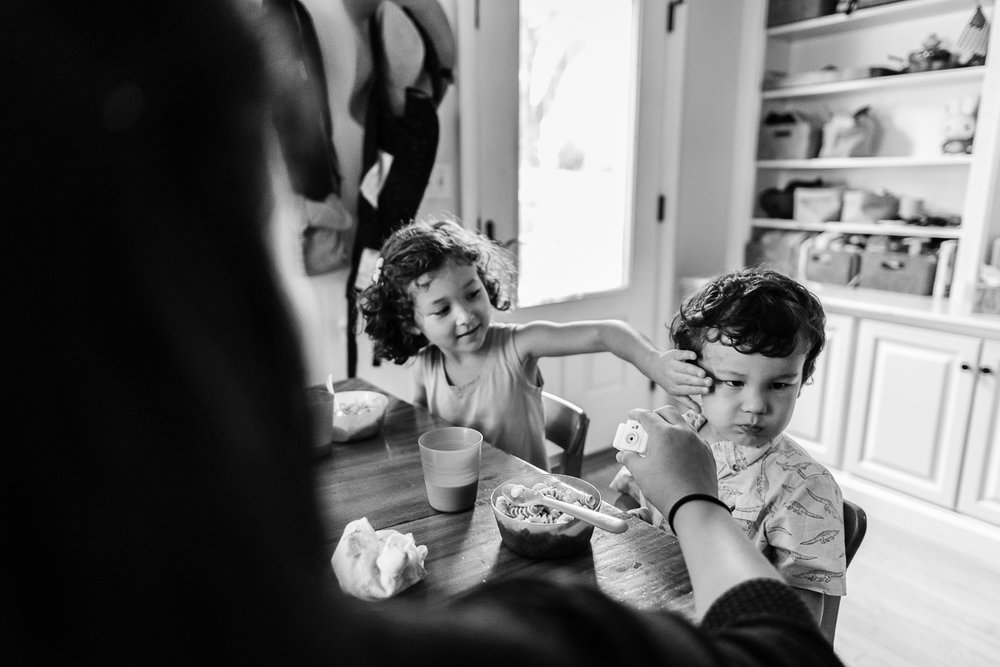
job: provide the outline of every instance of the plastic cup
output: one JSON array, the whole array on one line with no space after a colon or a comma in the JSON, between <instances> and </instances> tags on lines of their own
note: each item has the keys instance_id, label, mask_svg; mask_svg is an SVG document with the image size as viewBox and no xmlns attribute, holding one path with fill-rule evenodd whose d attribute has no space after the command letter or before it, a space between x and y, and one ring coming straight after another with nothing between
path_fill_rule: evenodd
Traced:
<instances>
[{"instance_id":1,"label":"plastic cup","mask_svg":"<svg viewBox=\"0 0 1000 667\"><path fill-rule=\"evenodd\" d=\"M477 430L463 427L444 427L425 432L418 439L422 467L428 501L432 508L442 512L462 512L474 506L477 496L483 435Z\"/></svg>"},{"instance_id":2,"label":"plastic cup","mask_svg":"<svg viewBox=\"0 0 1000 667\"><path fill-rule=\"evenodd\" d=\"M335 395L323 388L307 388L306 393L306 398L312 421L312 431L314 438L313 445L316 450L325 450L332 443L333 435L333 422Z\"/></svg>"}]
</instances>

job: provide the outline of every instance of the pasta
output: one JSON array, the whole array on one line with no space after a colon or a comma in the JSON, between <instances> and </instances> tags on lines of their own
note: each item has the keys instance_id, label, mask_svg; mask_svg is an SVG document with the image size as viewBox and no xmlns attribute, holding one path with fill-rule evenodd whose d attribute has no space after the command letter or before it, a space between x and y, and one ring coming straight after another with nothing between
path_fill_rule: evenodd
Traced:
<instances>
[{"instance_id":1,"label":"pasta","mask_svg":"<svg viewBox=\"0 0 1000 667\"><path fill-rule=\"evenodd\" d=\"M496 502L496 509L507 516L526 522L542 524L565 523L572 522L575 518L556 509L538 505L516 505L503 495L498 495ZM547 496L569 503L587 507L592 503L592 496L562 483L554 484L540 483L534 484L533 489Z\"/></svg>"}]
</instances>

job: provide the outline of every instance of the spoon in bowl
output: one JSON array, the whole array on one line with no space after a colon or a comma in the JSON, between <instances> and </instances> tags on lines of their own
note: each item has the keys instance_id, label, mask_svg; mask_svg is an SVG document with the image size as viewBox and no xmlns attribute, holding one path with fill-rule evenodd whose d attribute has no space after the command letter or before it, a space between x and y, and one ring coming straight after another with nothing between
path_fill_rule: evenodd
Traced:
<instances>
[{"instance_id":1,"label":"spoon in bowl","mask_svg":"<svg viewBox=\"0 0 1000 667\"><path fill-rule=\"evenodd\" d=\"M519 484L505 484L501 491L512 504L520 506L533 505L543 505L559 510L564 513L575 517L602 529L614 533L621 533L627 530L628 524L625 520L607 515L592 509L579 505L568 503L546 495L532 489Z\"/></svg>"}]
</instances>

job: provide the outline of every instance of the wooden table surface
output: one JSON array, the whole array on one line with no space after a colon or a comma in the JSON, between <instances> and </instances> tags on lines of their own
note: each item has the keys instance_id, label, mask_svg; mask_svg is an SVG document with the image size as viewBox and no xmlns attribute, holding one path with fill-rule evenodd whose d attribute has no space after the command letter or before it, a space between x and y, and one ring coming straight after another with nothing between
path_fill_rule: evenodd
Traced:
<instances>
[{"instance_id":1,"label":"wooden table surface","mask_svg":"<svg viewBox=\"0 0 1000 667\"><path fill-rule=\"evenodd\" d=\"M473 510L454 514L441 513L431 508L426 499L417 443L418 435L430 429L449 424L406 402L358 378L335 383L335 390L368 389L388 394L390 401L383 430L371 439L349 443L334 443L331 453L316 462L320 507L331 557L346 523L365 516L376 530L390 527L402 533L412 533L417 543L427 545L426 579L399 595L436 604L487 580L518 575L529 575L594 584L611 597L639 609L670 609L693 618L693 600L687 571L677 539L633 517L627 517L630 529L618 535L595 529L590 549L571 557L549 560L534 560L517 555L502 544L489 502L490 493L503 481L515 475L538 471L533 465L484 443L478 497ZM602 512L626 517L621 511L605 502Z\"/></svg>"}]
</instances>

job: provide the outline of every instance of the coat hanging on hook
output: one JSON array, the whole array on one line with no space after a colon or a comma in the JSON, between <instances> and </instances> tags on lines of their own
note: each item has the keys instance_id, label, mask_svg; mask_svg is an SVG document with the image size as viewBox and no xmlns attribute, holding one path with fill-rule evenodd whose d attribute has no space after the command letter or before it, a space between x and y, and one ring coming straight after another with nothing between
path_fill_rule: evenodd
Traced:
<instances>
[{"instance_id":1,"label":"coat hanging on hook","mask_svg":"<svg viewBox=\"0 0 1000 667\"><path fill-rule=\"evenodd\" d=\"M358 231L352 255L352 269L347 286L348 312L348 376L353 377L356 372L357 293L370 282L370 271L361 270L362 263L373 261L381 245L394 229L414 219L422 200L434 165L439 137L438 108L452 82L456 54L453 33L438 0L399 0L379 4L371 21L370 35L374 59L374 79L365 122L362 174L358 204Z\"/></svg>"}]
</instances>

